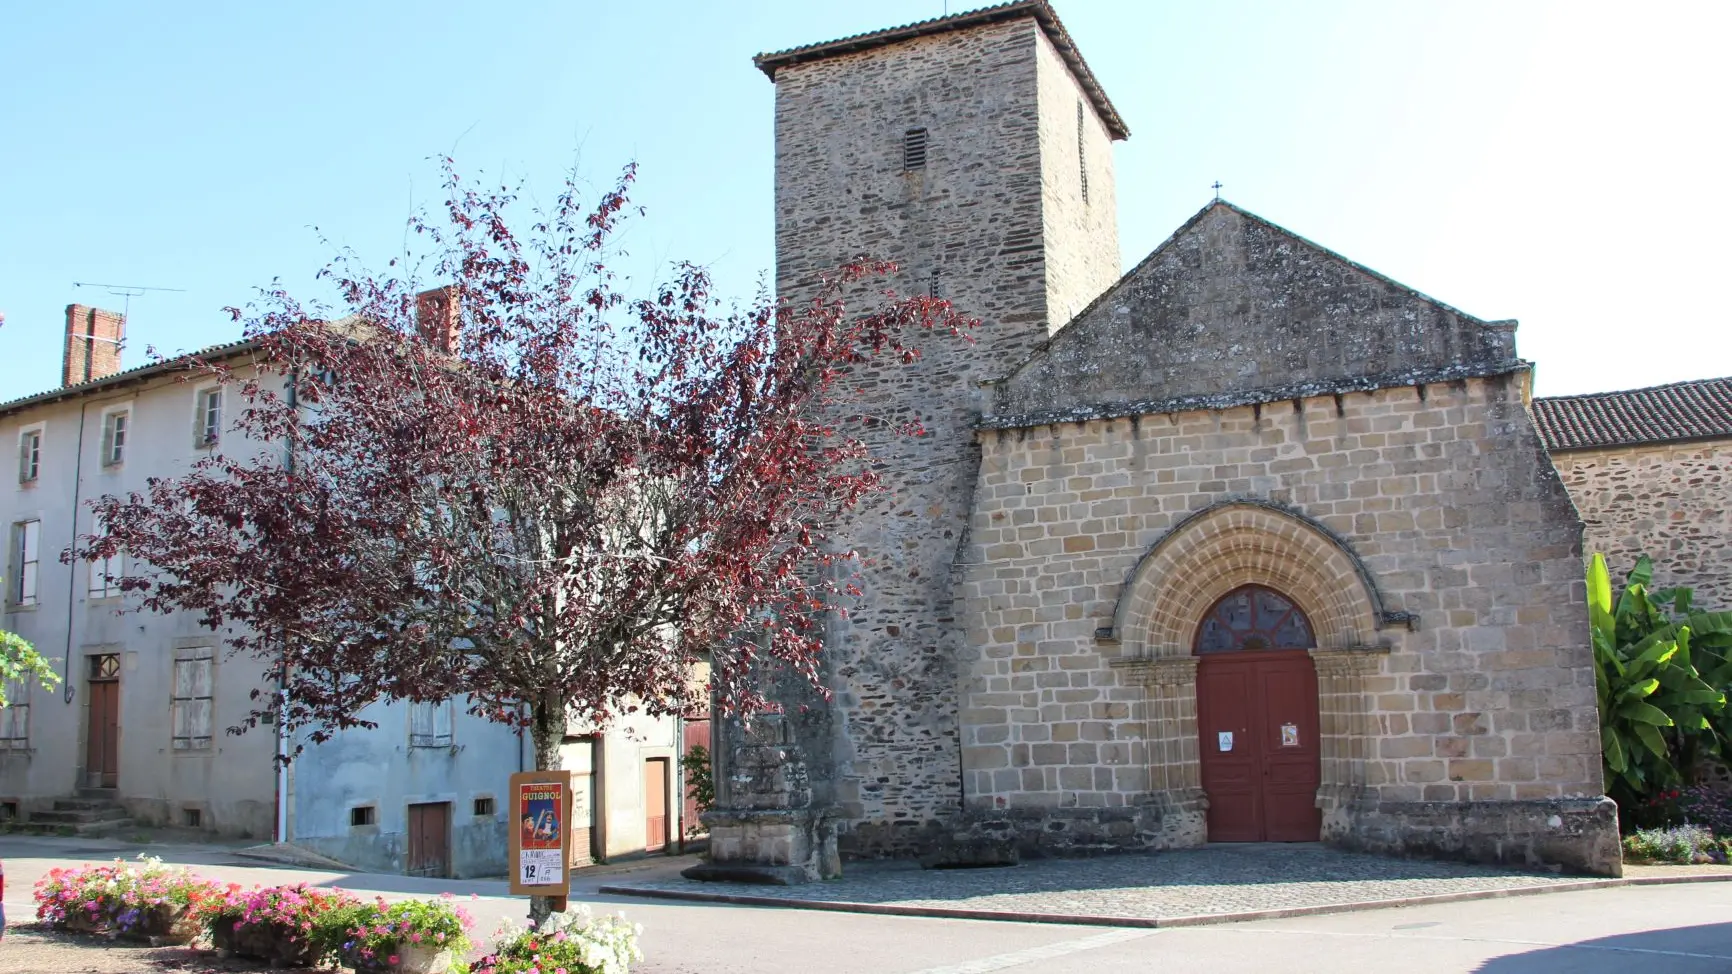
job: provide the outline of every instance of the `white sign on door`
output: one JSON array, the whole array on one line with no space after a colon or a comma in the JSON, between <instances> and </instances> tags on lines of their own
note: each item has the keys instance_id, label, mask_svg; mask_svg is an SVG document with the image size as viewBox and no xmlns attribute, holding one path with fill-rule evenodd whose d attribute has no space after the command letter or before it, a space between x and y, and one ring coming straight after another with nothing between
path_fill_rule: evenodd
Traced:
<instances>
[{"instance_id":1,"label":"white sign on door","mask_svg":"<svg viewBox=\"0 0 1732 974\"><path fill-rule=\"evenodd\" d=\"M1222 752L1230 752L1233 748L1234 736L1232 731L1222 731L1218 733L1218 749Z\"/></svg>"}]
</instances>

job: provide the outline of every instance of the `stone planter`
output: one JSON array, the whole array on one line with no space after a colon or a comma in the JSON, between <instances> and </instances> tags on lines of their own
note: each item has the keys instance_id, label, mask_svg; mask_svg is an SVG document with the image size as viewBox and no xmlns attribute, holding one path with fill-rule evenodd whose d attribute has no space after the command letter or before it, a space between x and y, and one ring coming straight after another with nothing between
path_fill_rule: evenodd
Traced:
<instances>
[{"instance_id":1,"label":"stone planter","mask_svg":"<svg viewBox=\"0 0 1732 974\"><path fill-rule=\"evenodd\" d=\"M201 931L201 924L190 914L185 906L169 904L146 907L136 919L119 933L124 939L148 942L151 946L183 946L195 940Z\"/></svg>"},{"instance_id":2,"label":"stone planter","mask_svg":"<svg viewBox=\"0 0 1732 974\"><path fill-rule=\"evenodd\" d=\"M61 927L69 932L85 934L96 934L106 932L109 926L107 914L103 912L94 912L81 909L69 911Z\"/></svg>"},{"instance_id":3,"label":"stone planter","mask_svg":"<svg viewBox=\"0 0 1732 974\"><path fill-rule=\"evenodd\" d=\"M211 925L211 936L218 955L223 958L238 957L265 961L273 966L284 967L310 967L316 962L315 946L304 932L283 929L271 924L253 924L237 928L234 919L220 919Z\"/></svg>"},{"instance_id":4,"label":"stone planter","mask_svg":"<svg viewBox=\"0 0 1732 974\"><path fill-rule=\"evenodd\" d=\"M416 944L401 944L383 956L367 959L345 950L341 961L355 970L357 974L448 974L457 959L453 950ZM393 965L386 962L389 956L397 956L398 963Z\"/></svg>"}]
</instances>

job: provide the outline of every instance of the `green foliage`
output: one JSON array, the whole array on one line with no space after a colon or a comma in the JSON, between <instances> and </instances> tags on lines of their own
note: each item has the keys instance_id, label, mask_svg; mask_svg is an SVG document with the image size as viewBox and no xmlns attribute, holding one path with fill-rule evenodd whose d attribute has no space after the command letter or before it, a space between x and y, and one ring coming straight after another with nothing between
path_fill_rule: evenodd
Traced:
<instances>
[{"instance_id":1,"label":"green foliage","mask_svg":"<svg viewBox=\"0 0 1732 974\"><path fill-rule=\"evenodd\" d=\"M1624 837L1623 850L1626 858L1639 861L1680 864L1725 863L1732 848L1732 840L1718 838L1713 831L1703 826L1687 824L1668 828L1640 829Z\"/></svg>"},{"instance_id":2,"label":"green foliage","mask_svg":"<svg viewBox=\"0 0 1732 974\"><path fill-rule=\"evenodd\" d=\"M712 809L715 801L715 794L712 761L708 749L701 745L693 745L680 760L687 784L687 797L693 801L700 813ZM687 836L701 835L702 826L699 821L688 823Z\"/></svg>"},{"instance_id":3,"label":"green foliage","mask_svg":"<svg viewBox=\"0 0 1732 974\"><path fill-rule=\"evenodd\" d=\"M1587 572L1587 585L1607 790L1625 804L1647 799L1657 792L1682 781L1684 772L1704 756L1719 756L1729 727L1725 689L1731 683L1732 613L1692 612L1692 591L1686 587L1648 593L1653 572L1651 560L1643 555L1629 574L1615 601L1605 559L1596 553Z\"/></svg>"},{"instance_id":4,"label":"green foliage","mask_svg":"<svg viewBox=\"0 0 1732 974\"><path fill-rule=\"evenodd\" d=\"M11 632L0 630L0 707L7 707L6 685L35 680L45 689L51 689L60 682L60 678L54 673L51 661L43 657L23 638Z\"/></svg>"}]
</instances>

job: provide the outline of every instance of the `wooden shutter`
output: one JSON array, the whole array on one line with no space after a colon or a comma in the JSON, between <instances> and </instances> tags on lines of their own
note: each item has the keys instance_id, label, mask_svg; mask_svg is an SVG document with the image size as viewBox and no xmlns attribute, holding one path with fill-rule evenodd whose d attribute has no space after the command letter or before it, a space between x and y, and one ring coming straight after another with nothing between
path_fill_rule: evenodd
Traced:
<instances>
[{"instance_id":1,"label":"wooden shutter","mask_svg":"<svg viewBox=\"0 0 1732 974\"><path fill-rule=\"evenodd\" d=\"M198 749L210 747L212 742L212 712L213 660L209 650L201 650L199 655L176 660L174 674L174 748L179 749Z\"/></svg>"},{"instance_id":2,"label":"wooden shutter","mask_svg":"<svg viewBox=\"0 0 1732 974\"><path fill-rule=\"evenodd\" d=\"M412 747L449 747L453 741L452 723L453 717L451 700L412 703L410 715L410 743Z\"/></svg>"},{"instance_id":3,"label":"wooden shutter","mask_svg":"<svg viewBox=\"0 0 1732 974\"><path fill-rule=\"evenodd\" d=\"M24 432L19 438L18 477L19 482L27 482L33 478L31 459L33 451L33 440L36 435L34 431Z\"/></svg>"},{"instance_id":4,"label":"wooden shutter","mask_svg":"<svg viewBox=\"0 0 1732 974\"><path fill-rule=\"evenodd\" d=\"M27 682L9 682L6 688L7 706L0 709L0 747L23 748L28 744L29 703L29 687Z\"/></svg>"}]
</instances>

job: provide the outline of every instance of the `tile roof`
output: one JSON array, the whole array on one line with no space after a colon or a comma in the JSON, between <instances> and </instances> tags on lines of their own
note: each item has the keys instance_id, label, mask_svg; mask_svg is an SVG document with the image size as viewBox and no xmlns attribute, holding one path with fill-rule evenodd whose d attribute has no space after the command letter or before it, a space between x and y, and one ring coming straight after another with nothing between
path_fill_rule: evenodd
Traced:
<instances>
[{"instance_id":1,"label":"tile roof","mask_svg":"<svg viewBox=\"0 0 1732 974\"><path fill-rule=\"evenodd\" d=\"M1726 437L1732 437L1732 377L1682 382L1642 389L1575 396L1537 398L1531 403L1534 420L1548 448L1555 451Z\"/></svg>"},{"instance_id":2,"label":"tile roof","mask_svg":"<svg viewBox=\"0 0 1732 974\"><path fill-rule=\"evenodd\" d=\"M850 36L830 41L756 55L753 62L773 80L779 68L888 45L910 39L1027 17L1034 19L1063 58L1082 87L1114 140L1123 140L1129 136L1128 128L1113 106L1047 0L1014 0L1008 2L958 14Z\"/></svg>"},{"instance_id":3,"label":"tile roof","mask_svg":"<svg viewBox=\"0 0 1732 974\"><path fill-rule=\"evenodd\" d=\"M220 359L246 353L259 346L256 340L247 339L215 345L73 385L61 387L0 403L0 418L34 406L101 392L113 388L185 368L195 359Z\"/></svg>"}]
</instances>

